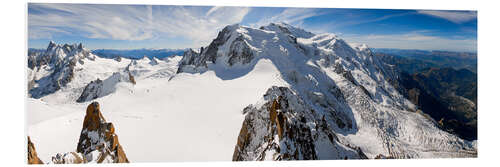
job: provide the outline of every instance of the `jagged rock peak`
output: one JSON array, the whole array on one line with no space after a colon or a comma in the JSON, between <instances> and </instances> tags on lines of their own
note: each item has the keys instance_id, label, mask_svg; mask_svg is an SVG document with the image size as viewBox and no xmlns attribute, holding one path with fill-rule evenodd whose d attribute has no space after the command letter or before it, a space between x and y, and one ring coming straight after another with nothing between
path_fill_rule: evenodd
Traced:
<instances>
[{"instance_id":1,"label":"jagged rock peak","mask_svg":"<svg viewBox=\"0 0 500 167\"><path fill-rule=\"evenodd\" d=\"M342 145L325 120L318 119L312 107L307 104L295 93L290 89L286 87L278 87L274 86L269 88L263 97L263 101L256 104L247 106L243 111L246 115L237 142L233 156L233 161L262 160L306 160L329 159L365 159L367 158L362 151L358 148ZM325 157L325 149L335 153L330 157Z\"/></svg>"},{"instance_id":2,"label":"jagged rock peak","mask_svg":"<svg viewBox=\"0 0 500 167\"><path fill-rule=\"evenodd\" d=\"M100 107L98 102L92 102L87 108L79 141L77 147L76 152L57 153L56 155L52 156L51 161L47 162L50 164L70 164L93 163L130 163L122 147L119 142L118 137L115 133L115 128L113 124L106 121L101 112ZM31 141L28 135L28 163L31 164L44 164L38 157L34 145Z\"/></svg>"},{"instance_id":3,"label":"jagged rock peak","mask_svg":"<svg viewBox=\"0 0 500 167\"><path fill-rule=\"evenodd\" d=\"M127 163L129 162L125 154L121 145L119 144L118 137L115 133L115 129L113 123L107 122L100 111L100 106L98 102L92 102L87 108L79 141L77 147L77 153L81 153L84 160L90 162L95 162L100 163L104 162L121 163ZM73 156L76 154L67 154Z\"/></svg>"},{"instance_id":4,"label":"jagged rock peak","mask_svg":"<svg viewBox=\"0 0 500 167\"><path fill-rule=\"evenodd\" d=\"M47 50L51 50L56 46L58 45L53 41L50 41L48 46L47 49Z\"/></svg>"},{"instance_id":5,"label":"jagged rock peak","mask_svg":"<svg viewBox=\"0 0 500 167\"><path fill-rule=\"evenodd\" d=\"M31 141L30 137L28 135L28 141L27 145L28 147L27 151L28 150L27 154L28 158L28 164L43 164L43 163L39 157L38 156L34 145Z\"/></svg>"},{"instance_id":6,"label":"jagged rock peak","mask_svg":"<svg viewBox=\"0 0 500 167\"><path fill-rule=\"evenodd\" d=\"M88 53L90 53L90 50L86 49L83 45L82 43L66 44L57 44L53 41L50 41L48 46L46 50L46 54L56 54L53 52L57 52L58 49L60 49L70 56L76 54L74 53L79 53L84 52L85 56L89 56Z\"/></svg>"},{"instance_id":7,"label":"jagged rock peak","mask_svg":"<svg viewBox=\"0 0 500 167\"><path fill-rule=\"evenodd\" d=\"M46 95L54 92L60 89L73 80L75 66L78 64L84 64L86 59L94 61L96 56L92 54L90 50L85 49L81 43L79 45L75 44L69 45L70 44L59 45L52 41L50 41L46 51L41 54L34 54L28 57L28 63L31 69L37 68L38 69L42 67L48 70L48 76L44 78L43 84L39 84L39 87L33 87L30 91L29 89L29 94L34 98L40 98Z\"/></svg>"}]
</instances>

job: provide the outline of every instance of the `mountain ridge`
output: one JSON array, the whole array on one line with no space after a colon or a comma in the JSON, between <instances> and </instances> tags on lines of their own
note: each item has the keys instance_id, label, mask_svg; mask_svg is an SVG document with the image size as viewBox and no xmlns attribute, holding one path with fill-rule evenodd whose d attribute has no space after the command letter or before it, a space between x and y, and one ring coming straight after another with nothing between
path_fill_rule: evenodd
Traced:
<instances>
[{"instance_id":1,"label":"mountain ridge","mask_svg":"<svg viewBox=\"0 0 500 167\"><path fill-rule=\"evenodd\" d=\"M374 127L375 122L383 123L384 129L375 133L380 136L379 141L381 145L393 145L381 149L376 153L367 146L361 146L360 150L367 151L368 157L373 158L377 156L384 157L404 158L425 156L425 152L420 152L407 146L410 141L406 141L397 135L386 133L399 127L398 123L394 124L385 122L395 122L383 117L373 115L372 112L388 113L392 118L397 120L407 114L413 115L416 110L412 104L394 89L388 81L396 79L394 75L385 69L381 61L377 59L366 45L352 47L344 41L332 34L323 34L317 35L296 30L287 24L272 24L257 29L236 25L227 26L207 48L200 49L201 53L191 52L181 60L178 72L201 73L213 70L222 79L232 79L237 76L225 77L225 72L238 69L252 68L253 64L260 59L270 59L281 72L281 76L299 96L314 107L316 111L322 114L337 113L327 117L326 122L332 122L330 126L339 128L331 131L342 134L356 134L360 129L358 121L363 121L368 127L378 129ZM439 142L421 141L423 143L414 143L416 147L429 147L433 149L438 149L437 145L446 146L452 150L465 148L473 149L471 145L455 136L441 132L432 121L427 122L427 118L416 114L412 118L422 122L416 123L427 126L431 129L418 129L427 133L432 131L445 139ZM347 135L340 143L347 145L357 145L361 143L352 143L348 141L350 137ZM419 137L436 138L432 136L421 136L405 129L400 129L398 133L411 133ZM341 130L340 125L346 123L354 125L353 128ZM452 140L458 146L449 145L447 140ZM344 155L329 158L342 159ZM245 154L240 152L235 152L235 156L240 154ZM337 117L343 114L348 117ZM237 157L236 160L246 160ZM383 110L395 110L389 112ZM345 122L337 124L333 122ZM355 114L354 111L362 113ZM412 126L403 122L407 126ZM355 117L359 114L360 118Z\"/></svg>"}]
</instances>

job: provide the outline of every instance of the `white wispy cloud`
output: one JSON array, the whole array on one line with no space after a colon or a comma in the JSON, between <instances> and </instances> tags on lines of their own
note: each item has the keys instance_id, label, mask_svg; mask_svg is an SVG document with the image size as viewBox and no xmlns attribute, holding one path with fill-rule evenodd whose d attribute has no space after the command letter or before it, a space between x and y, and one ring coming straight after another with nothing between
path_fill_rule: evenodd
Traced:
<instances>
[{"instance_id":1,"label":"white wispy cloud","mask_svg":"<svg viewBox=\"0 0 500 167\"><path fill-rule=\"evenodd\" d=\"M366 44L370 47L377 48L388 48L411 49L436 50L464 51L471 52L477 52L477 40L473 39L460 37L452 38L448 38L437 36L427 35L422 31L415 31L409 33L386 35L367 35L347 34L340 36L350 43L362 44Z\"/></svg>"},{"instance_id":2,"label":"white wispy cloud","mask_svg":"<svg viewBox=\"0 0 500 167\"><path fill-rule=\"evenodd\" d=\"M332 32L332 30L338 29L344 27L357 26L355 25L370 23L381 21L397 17L399 17L414 14L410 12L405 12L407 13L402 13L386 15L375 17L367 17L348 15L351 18L347 19L343 18L339 20L335 21L326 22L314 25L315 26L305 25L304 25L307 29L315 33L328 33ZM318 14L322 14L324 13L320 13Z\"/></svg>"},{"instance_id":3,"label":"white wispy cloud","mask_svg":"<svg viewBox=\"0 0 500 167\"><path fill-rule=\"evenodd\" d=\"M30 4L30 8L39 12L28 13L28 21L29 31L35 31L29 34L31 38L36 38L38 33L54 35L62 31L73 33L82 33L81 35L90 38L105 38L123 40L140 40L147 39L152 37L152 31L149 27L150 21L150 6L134 6L122 5L118 6L104 5L88 5L66 4Z\"/></svg>"},{"instance_id":4,"label":"white wispy cloud","mask_svg":"<svg viewBox=\"0 0 500 167\"><path fill-rule=\"evenodd\" d=\"M440 18L445 19L458 24L470 21L477 18L477 12L473 11L447 11L429 10L419 10L418 13Z\"/></svg>"},{"instance_id":5,"label":"white wispy cloud","mask_svg":"<svg viewBox=\"0 0 500 167\"><path fill-rule=\"evenodd\" d=\"M320 10L312 8L286 8L280 13L270 17L266 17L259 20L259 21L250 25L253 27L257 27L269 24L270 23L282 22L294 25L302 25L304 20L311 17L318 16L325 14L325 12L321 12Z\"/></svg>"},{"instance_id":6,"label":"white wispy cloud","mask_svg":"<svg viewBox=\"0 0 500 167\"><path fill-rule=\"evenodd\" d=\"M153 13L154 21L154 29L161 33L167 34L171 36L190 38L196 45L205 45L214 38L219 30L226 26L231 24L240 23L244 17L249 11L251 9L244 7L212 7L207 13L194 12L190 12L190 9L180 6L176 6L167 9L157 10Z\"/></svg>"},{"instance_id":7,"label":"white wispy cloud","mask_svg":"<svg viewBox=\"0 0 500 167\"><path fill-rule=\"evenodd\" d=\"M57 35L77 35L89 38L124 40L141 40L168 37L182 37L187 38L193 41L193 46L206 45L208 41L215 37L218 30L229 24L239 23L249 11L249 8L228 7L214 7L205 12L199 7L165 6L135 5L106 5L76 4L29 4L30 12L28 14L28 34L30 39L51 38Z\"/></svg>"}]
</instances>

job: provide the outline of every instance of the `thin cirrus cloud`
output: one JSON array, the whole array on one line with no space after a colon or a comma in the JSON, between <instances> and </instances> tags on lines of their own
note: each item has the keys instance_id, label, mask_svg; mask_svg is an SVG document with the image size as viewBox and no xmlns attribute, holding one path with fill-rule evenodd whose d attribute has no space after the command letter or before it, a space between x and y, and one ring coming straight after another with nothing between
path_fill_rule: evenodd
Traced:
<instances>
[{"instance_id":1,"label":"thin cirrus cloud","mask_svg":"<svg viewBox=\"0 0 500 167\"><path fill-rule=\"evenodd\" d=\"M206 44L216 36L218 31L219 30L228 25L233 24L240 23L245 16L249 12L250 8L242 7L212 7L206 12L201 12L188 8L176 6L174 6L167 8L160 8L153 13L154 21L154 28L157 32L165 34L169 37L185 37L193 41L193 44L198 46Z\"/></svg>"},{"instance_id":2,"label":"thin cirrus cloud","mask_svg":"<svg viewBox=\"0 0 500 167\"><path fill-rule=\"evenodd\" d=\"M28 15L28 21L29 31L34 31L29 33L29 38L44 38L56 36L61 31L74 33L77 32L88 38L105 38L121 40L144 40L152 37L152 30L150 29L151 19L151 6L132 6L122 5L118 7L109 5L89 5L67 4L29 4L29 10L35 11ZM34 34L46 34L38 37Z\"/></svg>"},{"instance_id":3,"label":"thin cirrus cloud","mask_svg":"<svg viewBox=\"0 0 500 167\"><path fill-rule=\"evenodd\" d=\"M265 17L261 19L255 23L253 23L249 26L256 27L266 25L270 23L277 22L282 22L299 26L303 24L305 19L309 18L326 14L328 12L323 12L317 9L311 8L286 8L281 12L273 16L267 17Z\"/></svg>"},{"instance_id":4,"label":"thin cirrus cloud","mask_svg":"<svg viewBox=\"0 0 500 167\"><path fill-rule=\"evenodd\" d=\"M446 11L428 10L419 10L418 13L440 18L445 19L454 23L460 24L463 23L473 20L477 18L477 12L473 11Z\"/></svg>"},{"instance_id":5,"label":"thin cirrus cloud","mask_svg":"<svg viewBox=\"0 0 500 167\"><path fill-rule=\"evenodd\" d=\"M217 30L229 24L239 23L250 9L243 7L215 7L209 8L208 13L200 12L200 8L188 8L180 6L161 6L139 5L103 5L81 4L29 4L28 27L28 34L30 39L54 38L59 35L66 35L77 34L87 38L121 40L129 40L133 41L151 39L166 37L183 37L193 41L193 45L197 45L204 44L216 35Z\"/></svg>"}]
</instances>

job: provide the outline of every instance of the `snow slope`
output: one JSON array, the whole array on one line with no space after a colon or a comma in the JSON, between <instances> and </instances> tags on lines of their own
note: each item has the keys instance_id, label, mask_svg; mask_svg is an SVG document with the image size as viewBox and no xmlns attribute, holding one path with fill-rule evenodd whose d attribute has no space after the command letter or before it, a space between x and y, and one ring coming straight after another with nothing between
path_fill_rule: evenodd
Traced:
<instances>
[{"instance_id":1,"label":"snow slope","mask_svg":"<svg viewBox=\"0 0 500 167\"><path fill-rule=\"evenodd\" d=\"M131 162L182 161L231 160L235 143L243 117L240 110L248 104L255 102L267 88L273 85L283 85L282 81L277 77L278 73L275 67L267 60L261 60L251 72L244 77L232 80L221 80L212 72L200 74L179 74L170 79L172 74L170 69L176 69L177 65L171 68L151 66L147 60L138 60L131 70L135 75L137 84L122 83L116 84L116 92L95 100L101 104L101 110L105 118L116 126L116 132L120 137L120 142ZM54 111L55 114L43 118L44 121L30 121L28 134L37 145L37 150L40 158L44 161L49 159L57 153L73 151L77 143L85 109L89 102L84 103L66 102L62 101L63 96L72 93L72 89L64 89L40 99L32 99L28 100L27 108L28 114ZM175 57L168 60L173 65L181 59ZM161 64L162 60L156 60Z\"/></svg>"}]
</instances>

